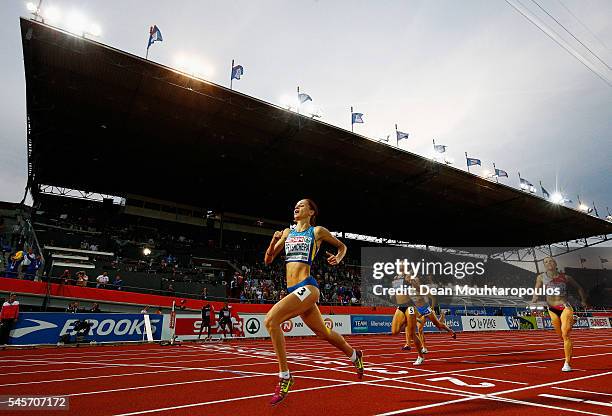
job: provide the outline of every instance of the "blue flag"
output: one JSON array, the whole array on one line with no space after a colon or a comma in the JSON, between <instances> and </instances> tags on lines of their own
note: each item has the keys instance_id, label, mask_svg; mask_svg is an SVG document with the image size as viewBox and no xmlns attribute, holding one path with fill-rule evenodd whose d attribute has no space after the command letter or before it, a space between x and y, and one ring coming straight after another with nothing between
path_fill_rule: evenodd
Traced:
<instances>
[{"instance_id":1,"label":"blue flag","mask_svg":"<svg viewBox=\"0 0 612 416\"><path fill-rule=\"evenodd\" d=\"M363 117L363 113L352 113L352 124L363 123L364 123Z\"/></svg>"},{"instance_id":2,"label":"blue flag","mask_svg":"<svg viewBox=\"0 0 612 416\"><path fill-rule=\"evenodd\" d=\"M298 96L299 103L302 104L308 101L312 101L312 98L307 94L303 93L299 93Z\"/></svg>"},{"instance_id":3,"label":"blue flag","mask_svg":"<svg viewBox=\"0 0 612 416\"><path fill-rule=\"evenodd\" d=\"M439 153L445 153L447 146L443 145L434 145L434 150Z\"/></svg>"},{"instance_id":4,"label":"blue flag","mask_svg":"<svg viewBox=\"0 0 612 416\"><path fill-rule=\"evenodd\" d=\"M499 177L508 177L508 173L506 171L499 169L496 168L495 171L495 175Z\"/></svg>"},{"instance_id":5,"label":"blue flag","mask_svg":"<svg viewBox=\"0 0 612 416\"><path fill-rule=\"evenodd\" d=\"M160 30L159 29L156 25L150 27L150 35L149 37L147 49L155 42L158 41L160 42L163 41L162 35Z\"/></svg>"},{"instance_id":6,"label":"blue flag","mask_svg":"<svg viewBox=\"0 0 612 416\"><path fill-rule=\"evenodd\" d=\"M241 80L240 79L243 74L244 74L244 70L243 66L239 65L237 65L232 68L231 79Z\"/></svg>"},{"instance_id":7,"label":"blue flag","mask_svg":"<svg viewBox=\"0 0 612 416\"><path fill-rule=\"evenodd\" d=\"M477 165L481 165L481 161L480 159L472 158L467 157L467 164L468 168L470 166Z\"/></svg>"},{"instance_id":8,"label":"blue flag","mask_svg":"<svg viewBox=\"0 0 612 416\"><path fill-rule=\"evenodd\" d=\"M405 133L400 131L396 131L396 136L398 141L404 139L408 139L409 137L409 133Z\"/></svg>"}]
</instances>

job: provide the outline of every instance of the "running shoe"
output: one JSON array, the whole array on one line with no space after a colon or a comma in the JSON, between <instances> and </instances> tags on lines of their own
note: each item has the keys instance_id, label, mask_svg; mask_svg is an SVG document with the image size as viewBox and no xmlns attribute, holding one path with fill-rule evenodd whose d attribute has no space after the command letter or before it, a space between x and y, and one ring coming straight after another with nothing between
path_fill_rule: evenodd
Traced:
<instances>
[{"instance_id":1,"label":"running shoe","mask_svg":"<svg viewBox=\"0 0 612 416\"><path fill-rule=\"evenodd\" d=\"M428 353L428 349L426 348L422 348L421 352L422 354L426 354Z\"/></svg>"},{"instance_id":2,"label":"running shoe","mask_svg":"<svg viewBox=\"0 0 612 416\"><path fill-rule=\"evenodd\" d=\"M360 380L363 378L364 369L363 356L363 352L360 350L356 350L356 360L353 362L357 370L357 375Z\"/></svg>"},{"instance_id":3,"label":"running shoe","mask_svg":"<svg viewBox=\"0 0 612 416\"><path fill-rule=\"evenodd\" d=\"M288 378L279 378L279 382L274 393L270 402L271 405L275 405L279 403L284 400L288 393L290 388L294 384L294 380L292 376Z\"/></svg>"},{"instance_id":4,"label":"running shoe","mask_svg":"<svg viewBox=\"0 0 612 416\"><path fill-rule=\"evenodd\" d=\"M418 366L422 364L424 361L424 357L420 356L418 356L416 360L413 364L414 366Z\"/></svg>"},{"instance_id":5,"label":"running shoe","mask_svg":"<svg viewBox=\"0 0 612 416\"><path fill-rule=\"evenodd\" d=\"M571 366L566 362L565 362L563 367L561 371L564 372L571 372L572 370Z\"/></svg>"},{"instance_id":6,"label":"running shoe","mask_svg":"<svg viewBox=\"0 0 612 416\"><path fill-rule=\"evenodd\" d=\"M408 344L404 345L401 349L401 350L406 351L410 351L411 349L410 345L406 345Z\"/></svg>"}]
</instances>

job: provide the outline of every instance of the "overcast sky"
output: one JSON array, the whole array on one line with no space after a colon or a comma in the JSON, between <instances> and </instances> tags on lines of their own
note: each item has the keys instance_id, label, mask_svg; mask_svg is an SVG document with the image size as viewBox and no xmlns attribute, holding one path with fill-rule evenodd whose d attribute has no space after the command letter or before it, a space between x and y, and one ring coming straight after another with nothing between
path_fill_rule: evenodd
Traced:
<instances>
[{"instance_id":1,"label":"overcast sky","mask_svg":"<svg viewBox=\"0 0 612 416\"><path fill-rule=\"evenodd\" d=\"M455 159L455 165L465 169L464 151L482 160L484 168L492 169L492 162L511 175L501 182L518 186L518 172L537 186L539 179L550 192L556 185L575 201L578 193L589 204L594 200L602 215L608 205L612 210L612 88L503 0L405 0L391 1L323 0L141 1L45 0L42 8L54 6L62 13L58 25L75 9L97 22L103 30L98 41L143 57L150 25L157 24L165 40L152 46L149 59L175 67L180 56L199 57L207 79L223 85L229 84L229 67L233 58L246 69L242 80L233 82L236 90L279 105L282 96L294 94L297 85L312 97L325 122L350 129L349 106L364 114L365 124L356 126L355 131L374 138L394 134L394 123L411 138L400 143L403 148L422 155L432 154L432 139L449 146L449 155ZM3 0L0 9L0 78L2 82L0 108L0 200L20 201L26 181L26 112L23 62L18 17L27 15L25 0ZM537 0L539 4L603 60L612 67L612 0ZM612 72L585 49L530 0L509 0L520 8L521 4L568 42L612 83Z\"/></svg>"}]
</instances>

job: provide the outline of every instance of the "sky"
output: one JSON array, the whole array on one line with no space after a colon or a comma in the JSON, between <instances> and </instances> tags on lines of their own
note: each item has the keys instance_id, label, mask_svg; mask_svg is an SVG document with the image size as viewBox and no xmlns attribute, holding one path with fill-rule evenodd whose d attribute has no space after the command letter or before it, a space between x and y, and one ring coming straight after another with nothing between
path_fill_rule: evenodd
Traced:
<instances>
[{"instance_id":1,"label":"sky","mask_svg":"<svg viewBox=\"0 0 612 416\"><path fill-rule=\"evenodd\" d=\"M445 145L456 166L465 170L465 153L482 160L483 166L471 169L480 175L485 168L491 170L493 162L510 176L499 181L518 187L518 172L537 186L540 180L549 192L558 189L575 202L579 194L584 203L595 203L601 216L612 203L612 72L605 64L612 66L612 0L400 0L396 1L322 0L142 1L44 0L43 8L55 7L61 14L56 24L61 28L75 11L98 23L102 33L95 40L139 56L145 55L149 25L158 25L165 41L152 45L148 59L173 67L183 66L187 59L200 61L198 75L227 87L232 59L244 66L244 76L233 84L236 90L278 105L285 96L294 96L297 86L314 99L312 103L325 122L350 130L350 107L364 114L365 124L355 125L355 132L373 138L390 137L394 144L394 125L411 136L399 143L401 148L422 155L432 155L432 140ZM0 104L0 200L19 201L23 195L27 174L25 85L19 25L19 16L28 16L25 0L3 0L0 6L0 73L2 97ZM567 42L605 78L605 82L513 8L510 3L555 31L561 42ZM599 61L539 8L538 4L605 62Z\"/></svg>"}]
</instances>

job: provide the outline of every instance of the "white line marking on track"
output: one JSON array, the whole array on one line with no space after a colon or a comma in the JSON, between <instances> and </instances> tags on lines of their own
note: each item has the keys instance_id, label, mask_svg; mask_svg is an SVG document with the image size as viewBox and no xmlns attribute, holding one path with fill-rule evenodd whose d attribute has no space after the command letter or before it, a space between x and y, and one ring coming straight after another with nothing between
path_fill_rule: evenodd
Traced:
<instances>
[{"instance_id":1,"label":"white line marking on track","mask_svg":"<svg viewBox=\"0 0 612 416\"><path fill-rule=\"evenodd\" d=\"M596 401L577 398L564 396L560 396L548 394L539 394L540 397L552 398L553 399L563 400L581 403L585 403L600 406L612 407L612 403L602 402Z\"/></svg>"},{"instance_id":2,"label":"white line marking on track","mask_svg":"<svg viewBox=\"0 0 612 416\"><path fill-rule=\"evenodd\" d=\"M553 389L569 391L576 392L592 394L608 396L612 396L612 394L608 393L597 392L584 390L578 389L574 389L558 387L552 387Z\"/></svg>"}]
</instances>

